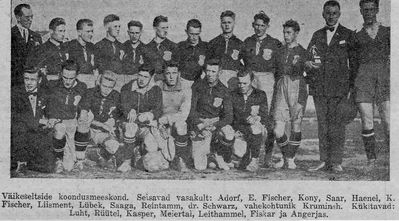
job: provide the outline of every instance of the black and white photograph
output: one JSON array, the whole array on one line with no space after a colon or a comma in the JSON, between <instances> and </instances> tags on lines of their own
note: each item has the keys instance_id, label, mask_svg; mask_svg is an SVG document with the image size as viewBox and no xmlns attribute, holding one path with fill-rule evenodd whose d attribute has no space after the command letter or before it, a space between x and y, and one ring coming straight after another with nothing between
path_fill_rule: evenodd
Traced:
<instances>
[{"instance_id":1,"label":"black and white photograph","mask_svg":"<svg viewBox=\"0 0 399 221\"><path fill-rule=\"evenodd\" d=\"M10 201L12 194L3 192L2 207L33 208L38 217L64 219L142 218L269 219L352 219L364 209L359 218L393 219L398 212L395 207L394 184L398 157L394 155L396 144L390 140L391 122L390 112L398 109L390 104L391 93L395 97L395 86L391 87L391 52L395 56L394 45L391 50L391 25L398 22L391 10L391 0L166 0L71 0L10 0L4 13L9 21L2 21L6 48L2 47L4 76L1 113L6 126L2 129L2 154L0 162L6 183L10 182L30 194L27 184L32 182L35 189L42 191L48 181L52 186L48 193L27 195L25 199L55 198L66 205L52 204L55 208L70 208L64 215L54 216L55 212L39 214L40 208L52 208L38 201L38 206ZM135 203L120 209L112 203L104 208L101 204L109 198L99 200L97 207L83 195L92 182L92 194L117 194L120 201L140 201L142 212L137 212ZM286 203L279 211L254 209L249 204L219 205L220 201L252 202L276 201ZM163 202L186 201L174 194L197 193L189 205L163 206ZM205 203L198 209L195 201L212 201L212 207ZM295 210L297 203L305 212L314 209L312 214ZM17 211L7 210L8 219ZM162 186L156 194L150 190L158 186ZM91 208L102 208L103 212L95 210L92 214ZM167 208L159 214L152 210ZM268 194L263 191L272 185ZM156 207L153 201L162 201ZM313 190L315 195L307 197Z\"/></svg>"}]
</instances>

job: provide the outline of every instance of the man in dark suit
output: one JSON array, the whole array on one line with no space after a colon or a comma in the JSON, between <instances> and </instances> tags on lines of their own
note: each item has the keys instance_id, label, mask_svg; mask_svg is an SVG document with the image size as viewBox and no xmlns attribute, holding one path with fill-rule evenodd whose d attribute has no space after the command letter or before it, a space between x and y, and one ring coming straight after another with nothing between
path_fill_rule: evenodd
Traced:
<instances>
[{"instance_id":1,"label":"man in dark suit","mask_svg":"<svg viewBox=\"0 0 399 221\"><path fill-rule=\"evenodd\" d=\"M23 69L28 53L36 46L41 45L42 41L40 34L36 33L30 29L32 23L33 17L32 11L30 5L26 4L20 4L15 7L14 12L17 22L15 26L11 28L11 86L23 84Z\"/></svg>"},{"instance_id":2,"label":"man in dark suit","mask_svg":"<svg viewBox=\"0 0 399 221\"><path fill-rule=\"evenodd\" d=\"M24 70L24 85L19 85L14 88L11 99L11 171L16 172L15 174L23 172L24 164L28 169L43 172L52 172L54 169L55 163L52 151L52 142L50 130L47 126L46 112L47 108L47 98L45 90L38 87L41 80L41 73L38 69Z\"/></svg>"},{"instance_id":3,"label":"man in dark suit","mask_svg":"<svg viewBox=\"0 0 399 221\"><path fill-rule=\"evenodd\" d=\"M338 23L340 15L340 4L336 1L332 0L325 3L323 9L323 17L326 22L326 26L314 33L308 48L310 56L306 63L309 83L309 94L313 96L318 120L318 128L320 159L320 164L309 170L313 171L323 169L327 169L336 172L342 172L342 162L345 140L345 124L338 108L338 104L348 97L354 82L353 53L353 32Z\"/></svg>"}]
</instances>

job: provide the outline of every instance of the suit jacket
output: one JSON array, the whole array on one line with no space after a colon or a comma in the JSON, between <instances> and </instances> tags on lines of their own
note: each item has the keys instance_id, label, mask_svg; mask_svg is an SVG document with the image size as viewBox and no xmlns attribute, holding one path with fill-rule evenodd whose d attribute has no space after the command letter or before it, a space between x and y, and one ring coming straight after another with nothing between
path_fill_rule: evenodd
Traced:
<instances>
[{"instance_id":1,"label":"suit jacket","mask_svg":"<svg viewBox=\"0 0 399 221\"><path fill-rule=\"evenodd\" d=\"M23 78L22 74L26 60L28 55L33 49L35 47L43 43L40 34L36 33L28 28L29 37L27 43L23 37L22 37L21 33L16 25L11 28L11 79L12 85L19 84L23 84Z\"/></svg>"},{"instance_id":2,"label":"suit jacket","mask_svg":"<svg viewBox=\"0 0 399 221\"><path fill-rule=\"evenodd\" d=\"M320 29L314 33L308 47L308 59L312 61L312 47L316 47L317 52L321 59L322 66L317 70L314 69L308 72L309 94L314 96L337 97L346 96L354 83L355 69L354 65L355 63L354 36L354 32L351 30L341 25L338 25L337 29L329 45L327 43L327 29L325 28Z\"/></svg>"},{"instance_id":3,"label":"suit jacket","mask_svg":"<svg viewBox=\"0 0 399 221\"><path fill-rule=\"evenodd\" d=\"M38 90L36 102L36 114L34 115L32 107L29 100L29 95L26 91L24 86L20 85L13 88L11 96L11 126L13 134L22 134L25 132L38 132L42 130L39 126L39 121L43 116L47 116L47 107L48 101L46 93L43 89L39 88Z\"/></svg>"}]
</instances>

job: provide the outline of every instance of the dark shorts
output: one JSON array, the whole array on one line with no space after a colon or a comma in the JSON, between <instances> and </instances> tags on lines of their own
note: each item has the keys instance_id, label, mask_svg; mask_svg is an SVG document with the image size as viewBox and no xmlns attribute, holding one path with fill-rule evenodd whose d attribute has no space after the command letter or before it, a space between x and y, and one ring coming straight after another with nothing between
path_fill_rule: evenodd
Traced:
<instances>
[{"instance_id":1,"label":"dark shorts","mask_svg":"<svg viewBox=\"0 0 399 221\"><path fill-rule=\"evenodd\" d=\"M378 104L382 102L390 100L390 69L388 64L384 63L375 63L371 64L361 64L359 68L357 76L355 81L356 95L356 102L359 103L374 103L374 102Z\"/></svg>"}]
</instances>

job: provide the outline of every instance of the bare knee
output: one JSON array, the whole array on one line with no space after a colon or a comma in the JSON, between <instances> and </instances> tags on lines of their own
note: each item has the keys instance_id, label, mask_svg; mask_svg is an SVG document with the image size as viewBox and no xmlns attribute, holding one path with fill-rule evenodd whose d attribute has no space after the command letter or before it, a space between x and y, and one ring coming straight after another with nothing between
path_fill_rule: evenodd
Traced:
<instances>
[{"instance_id":1,"label":"bare knee","mask_svg":"<svg viewBox=\"0 0 399 221\"><path fill-rule=\"evenodd\" d=\"M221 127L221 131L223 135L223 137L227 140L233 140L234 138L235 133L233 128L229 125L224 126L222 129Z\"/></svg>"},{"instance_id":2,"label":"bare knee","mask_svg":"<svg viewBox=\"0 0 399 221\"><path fill-rule=\"evenodd\" d=\"M283 136L285 132L285 122L276 122L275 128L274 129L274 133L277 138L279 138Z\"/></svg>"},{"instance_id":3,"label":"bare knee","mask_svg":"<svg viewBox=\"0 0 399 221\"><path fill-rule=\"evenodd\" d=\"M57 123L54 127L54 132L55 130L54 137L57 139L63 139L61 138L65 137L66 131L66 125L63 123Z\"/></svg>"}]
</instances>

